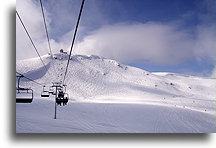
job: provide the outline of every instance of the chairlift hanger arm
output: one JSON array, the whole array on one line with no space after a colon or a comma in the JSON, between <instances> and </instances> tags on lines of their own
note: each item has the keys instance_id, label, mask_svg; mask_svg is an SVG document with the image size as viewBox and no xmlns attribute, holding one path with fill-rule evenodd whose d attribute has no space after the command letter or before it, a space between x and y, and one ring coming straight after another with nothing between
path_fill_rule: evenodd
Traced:
<instances>
[{"instance_id":1,"label":"chairlift hanger arm","mask_svg":"<svg viewBox=\"0 0 216 148\"><path fill-rule=\"evenodd\" d=\"M45 14L44 13L42 0L40 0L41 9L42 13L43 21L44 21L44 25L46 33L48 44L51 56L53 59L53 54L51 48L49 37L48 31L46 23Z\"/></svg>"},{"instance_id":2,"label":"chairlift hanger arm","mask_svg":"<svg viewBox=\"0 0 216 148\"><path fill-rule=\"evenodd\" d=\"M36 82L36 81L29 78L18 72L16 72L16 73L29 80L39 85L44 86L43 84Z\"/></svg>"}]
</instances>

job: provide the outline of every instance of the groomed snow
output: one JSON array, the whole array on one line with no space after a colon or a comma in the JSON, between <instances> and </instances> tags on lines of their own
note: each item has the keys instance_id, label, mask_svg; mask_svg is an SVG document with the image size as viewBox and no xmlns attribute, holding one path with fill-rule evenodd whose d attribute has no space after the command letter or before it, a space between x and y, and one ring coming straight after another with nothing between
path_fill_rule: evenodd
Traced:
<instances>
[{"instance_id":1,"label":"groomed snow","mask_svg":"<svg viewBox=\"0 0 216 148\"><path fill-rule=\"evenodd\" d=\"M34 91L34 99L32 104L16 104L16 132L21 133L102 133L190 133L211 133L216 132L215 121L215 79L181 75L179 74L160 73L156 74L133 67L121 64L116 61L97 56L73 55L71 58L66 79L67 88L70 98L68 105L63 107L57 106L57 119L53 119L54 115L54 96L44 99L40 97L42 87L23 78L20 86L27 87L31 87ZM55 54L56 59L52 60L48 55L42 57L48 68L48 73L38 58L17 61L17 71L34 80L40 83L44 83L51 86L52 82L57 82L62 80L64 75L68 54Z\"/></svg>"}]
</instances>

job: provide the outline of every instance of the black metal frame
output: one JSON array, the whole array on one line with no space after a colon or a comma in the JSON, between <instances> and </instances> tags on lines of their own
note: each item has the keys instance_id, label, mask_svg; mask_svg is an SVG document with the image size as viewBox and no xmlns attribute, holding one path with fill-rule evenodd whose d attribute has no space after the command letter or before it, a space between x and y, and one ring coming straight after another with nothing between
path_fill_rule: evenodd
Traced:
<instances>
[{"instance_id":1,"label":"black metal frame","mask_svg":"<svg viewBox=\"0 0 216 148\"><path fill-rule=\"evenodd\" d=\"M43 90L41 94L41 97L49 97L50 93L49 95L49 91L46 91L44 90L45 86L43 86Z\"/></svg>"},{"instance_id":2,"label":"black metal frame","mask_svg":"<svg viewBox=\"0 0 216 148\"><path fill-rule=\"evenodd\" d=\"M31 97L17 97L16 95L16 103L31 103L33 100L33 90L30 88L22 88L19 86L20 82L20 79L25 76L21 75L20 75L16 77L18 77L18 84L16 85L18 85L16 89L16 94L22 94L20 93L27 94L31 94Z\"/></svg>"},{"instance_id":3,"label":"black metal frame","mask_svg":"<svg viewBox=\"0 0 216 148\"><path fill-rule=\"evenodd\" d=\"M16 94L22 94L20 93L27 94L31 94L31 99L29 96L28 98L22 97L17 97L16 95L16 103L31 103L33 100L33 90L30 88L17 88L16 91L17 91Z\"/></svg>"}]
</instances>

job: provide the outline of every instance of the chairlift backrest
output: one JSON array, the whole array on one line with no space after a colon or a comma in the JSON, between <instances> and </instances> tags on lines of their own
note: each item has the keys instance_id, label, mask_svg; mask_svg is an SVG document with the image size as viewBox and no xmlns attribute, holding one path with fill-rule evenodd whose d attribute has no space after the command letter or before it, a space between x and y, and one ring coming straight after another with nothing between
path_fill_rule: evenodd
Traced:
<instances>
[{"instance_id":1,"label":"chairlift backrest","mask_svg":"<svg viewBox=\"0 0 216 148\"><path fill-rule=\"evenodd\" d=\"M50 86L49 93L51 93L51 95L54 91L55 90L51 87Z\"/></svg>"}]
</instances>

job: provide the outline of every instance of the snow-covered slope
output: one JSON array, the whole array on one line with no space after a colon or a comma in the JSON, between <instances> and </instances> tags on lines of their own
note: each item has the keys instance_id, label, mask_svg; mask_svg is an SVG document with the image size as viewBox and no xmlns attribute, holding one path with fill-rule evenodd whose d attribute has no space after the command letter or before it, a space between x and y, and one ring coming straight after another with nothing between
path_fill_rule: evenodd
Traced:
<instances>
[{"instance_id":1,"label":"snow-covered slope","mask_svg":"<svg viewBox=\"0 0 216 148\"><path fill-rule=\"evenodd\" d=\"M80 118L82 118L82 114L78 111L85 109L78 108L83 106L79 104L88 104L93 107L87 107L86 113L90 112L97 117L89 119L89 117L84 120L103 120L99 118L102 116L109 118L113 115L112 119L113 126L120 126L122 123L114 121L116 116L124 117L123 113L130 116L128 120L130 126L126 127L122 130L108 126L103 130L96 128L85 130L85 127L82 132L167 132L215 132L215 79L187 76L176 74L155 74L133 67L121 64L116 61L96 56L73 55L70 60L68 71L65 81L70 98L70 102L65 111L74 114L74 112L79 112ZM47 66L48 72L43 66L38 58L19 61L17 61L17 71L38 82L51 86L53 82L57 82L62 81L64 74L68 57L68 54L55 54L55 59L52 60L48 54L42 57ZM183 118L191 120L191 122L196 122L196 128L185 128L185 131L182 127L172 130L166 127L167 125L161 126L160 130L156 130L150 122L157 118L158 124L165 122L161 116L161 111L166 112L162 116L166 116L166 120L170 120L170 122L179 126L182 124L172 121L172 118L180 118L179 115ZM44 106L49 102L54 102L54 98L44 99L40 98L42 87L36 84L23 79L21 85L25 87L33 87L35 94L35 99L31 105L37 104L37 108ZM29 105L17 104L17 132L40 132L37 129L28 131L21 129L26 124L19 117L25 118L23 116L27 110L31 110L33 114L37 114L34 110L29 108ZM148 125L148 128L136 128L137 124L135 124L136 121L131 122L130 118L135 115L139 115L140 114L150 115L148 122L143 119L140 121L144 126ZM59 130L51 128L50 130L41 132L73 132L73 130ZM71 125L71 128L79 126L69 120L67 127ZM99 117L97 111L107 111L107 114L100 113ZM73 112L75 104L80 105L76 105L77 110ZM193 120L189 119L195 115L196 119ZM145 108L143 109L139 109L141 104ZM108 110L106 110L106 106L110 106ZM38 113L38 119L41 117ZM134 110L134 112L130 110L130 108ZM106 125L111 123L103 123ZM172 116L171 112L175 113ZM149 114L145 112L152 112ZM204 125L208 127L202 127ZM78 132L76 129L74 132Z\"/></svg>"}]
</instances>

